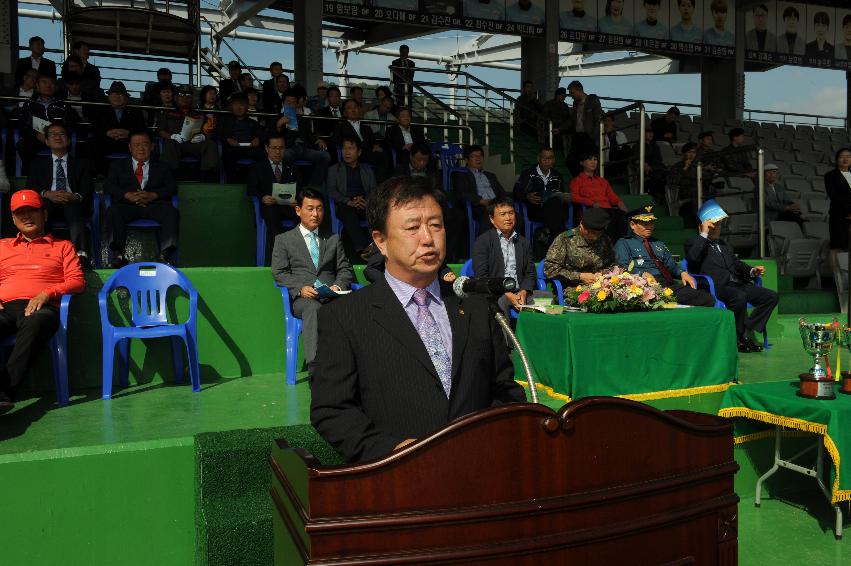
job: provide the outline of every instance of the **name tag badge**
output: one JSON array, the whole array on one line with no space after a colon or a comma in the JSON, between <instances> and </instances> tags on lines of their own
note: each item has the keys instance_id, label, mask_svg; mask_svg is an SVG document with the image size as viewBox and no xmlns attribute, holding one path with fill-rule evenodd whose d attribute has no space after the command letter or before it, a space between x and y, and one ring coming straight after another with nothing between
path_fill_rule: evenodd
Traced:
<instances>
[{"instance_id":1,"label":"name tag badge","mask_svg":"<svg viewBox=\"0 0 851 566\"><path fill-rule=\"evenodd\" d=\"M635 262L639 265L643 265L644 261L644 259L642 258L640 258Z\"/></svg>"}]
</instances>

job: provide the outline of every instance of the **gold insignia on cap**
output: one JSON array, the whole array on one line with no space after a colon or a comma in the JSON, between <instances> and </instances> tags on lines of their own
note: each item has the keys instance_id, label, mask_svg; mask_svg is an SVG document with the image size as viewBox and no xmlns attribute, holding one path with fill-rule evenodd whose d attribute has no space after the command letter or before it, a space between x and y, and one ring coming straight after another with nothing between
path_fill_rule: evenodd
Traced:
<instances>
[{"instance_id":1,"label":"gold insignia on cap","mask_svg":"<svg viewBox=\"0 0 851 566\"><path fill-rule=\"evenodd\" d=\"M630 216L631 220L642 222L648 222L657 220L657 219L653 212L654 205L653 204L643 206L643 212L639 209L638 213Z\"/></svg>"}]
</instances>

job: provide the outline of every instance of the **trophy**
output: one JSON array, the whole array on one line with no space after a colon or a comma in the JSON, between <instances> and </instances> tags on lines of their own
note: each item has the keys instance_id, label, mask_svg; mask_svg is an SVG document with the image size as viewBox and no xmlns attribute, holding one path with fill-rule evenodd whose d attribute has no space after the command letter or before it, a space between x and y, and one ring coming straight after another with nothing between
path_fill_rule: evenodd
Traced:
<instances>
[{"instance_id":1,"label":"trophy","mask_svg":"<svg viewBox=\"0 0 851 566\"><path fill-rule=\"evenodd\" d=\"M851 351L851 326L846 325L839 330L839 341L840 345L844 346ZM842 393L851 394L851 371L842 371L841 374L842 385L840 391Z\"/></svg>"},{"instance_id":2,"label":"trophy","mask_svg":"<svg viewBox=\"0 0 851 566\"><path fill-rule=\"evenodd\" d=\"M805 351L814 357L814 365L808 373L799 374L800 384L798 395L803 397L822 400L835 399L833 388L834 383L828 376L826 371L822 364L823 359L828 355L837 339L839 332L839 326L836 320L829 324L807 322L802 317L799 321L799 330Z\"/></svg>"}]
</instances>

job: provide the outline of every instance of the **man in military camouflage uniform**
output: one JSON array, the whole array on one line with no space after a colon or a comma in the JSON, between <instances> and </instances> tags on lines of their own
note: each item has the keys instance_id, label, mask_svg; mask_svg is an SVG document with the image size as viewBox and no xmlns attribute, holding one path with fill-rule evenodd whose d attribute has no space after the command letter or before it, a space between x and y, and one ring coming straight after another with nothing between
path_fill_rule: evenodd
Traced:
<instances>
[{"instance_id":1,"label":"man in military camouflage uniform","mask_svg":"<svg viewBox=\"0 0 851 566\"><path fill-rule=\"evenodd\" d=\"M577 228L566 231L556 237L549 249L544 260L544 273L547 278L558 279L568 286L593 283L598 274L615 266L616 259L610 238L604 232L609 222L609 216L604 208L587 208L584 213L584 217Z\"/></svg>"},{"instance_id":2,"label":"man in military camouflage uniform","mask_svg":"<svg viewBox=\"0 0 851 566\"><path fill-rule=\"evenodd\" d=\"M639 275L649 272L664 287L670 288L679 304L697 306L714 307L715 301L707 291L697 289L694 278L680 267L674 260L672 255L666 244L652 236L657 218L653 212L653 205L647 205L631 211L627 215L631 231L627 236L618 240L614 246L618 264L629 272Z\"/></svg>"},{"instance_id":3,"label":"man in military camouflage uniform","mask_svg":"<svg viewBox=\"0 0 851 566\"><path fill-rule=\"evenodd\" d=\"M205 120L204 115L195 111L192 107L192 89L186 85L177 88L177 108L163 113L159 120L159 136L162 141L162 149L160 160L173 170L177 170L180 164L180 158L187 155L198 157L200 161L200 169L204 181L218 181L219 156L217 147L211 136L202 132L197 133L190 139L184 139L181 134L185 118L189 117L201 120L203 126Z\"/></svg>"}]
</instances>

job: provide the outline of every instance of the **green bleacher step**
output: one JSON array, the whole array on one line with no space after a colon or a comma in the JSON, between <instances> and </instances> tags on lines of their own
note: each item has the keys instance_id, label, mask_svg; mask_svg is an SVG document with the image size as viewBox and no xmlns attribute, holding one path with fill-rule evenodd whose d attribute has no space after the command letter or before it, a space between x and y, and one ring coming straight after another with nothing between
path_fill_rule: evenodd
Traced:
<instances>
[{"instance_id":1,"label":"green bleacher step","mask_svg":"<svg viewBox=\"0 0 851 566\"><path fill-rule=\"evenodd\" d=\"M826 289L824 290L807 290L785 291L780 291L778 312L781 314L811 314L832 313L839 312L840 308L835 289Z\"/></svg>"}]
</instances>

